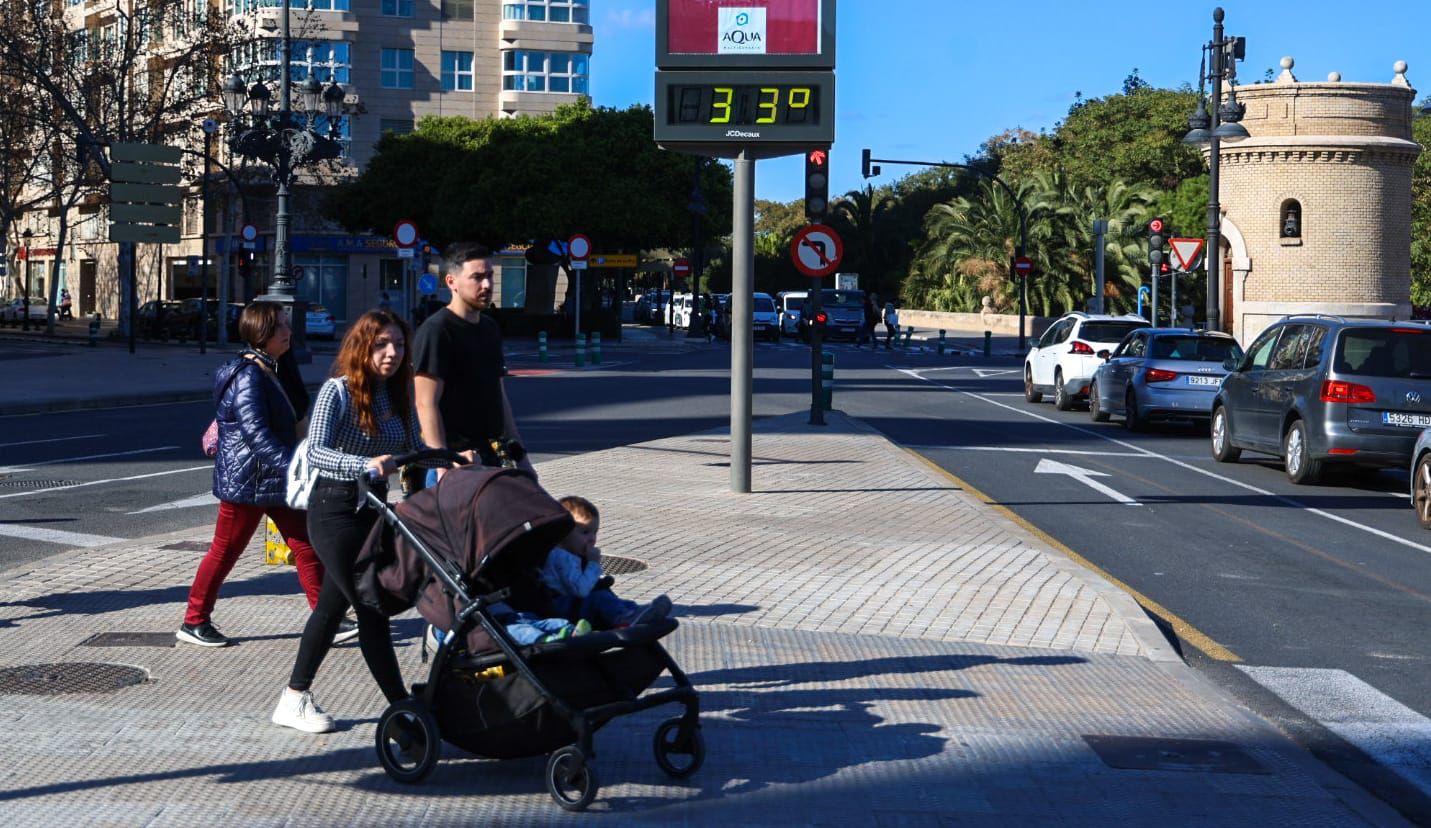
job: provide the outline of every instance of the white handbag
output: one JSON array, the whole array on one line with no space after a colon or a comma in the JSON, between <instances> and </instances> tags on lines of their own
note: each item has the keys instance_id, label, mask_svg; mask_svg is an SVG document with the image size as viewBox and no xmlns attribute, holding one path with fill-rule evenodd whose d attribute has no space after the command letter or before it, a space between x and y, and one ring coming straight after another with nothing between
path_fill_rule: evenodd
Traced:
<instances>
[{"instance_id":1,"label":"white handbag","mask_svg":"<svg viewBox=\"0 0 1431 828\"><path fill-rule=\"evenodd\" d=\"M310 463L308 456L309 442L305 437L297 446L288 468L285 501L287 506L296 510L307 510L310 495L318 479L318 469Z\"/></svg>"}]
</instances>

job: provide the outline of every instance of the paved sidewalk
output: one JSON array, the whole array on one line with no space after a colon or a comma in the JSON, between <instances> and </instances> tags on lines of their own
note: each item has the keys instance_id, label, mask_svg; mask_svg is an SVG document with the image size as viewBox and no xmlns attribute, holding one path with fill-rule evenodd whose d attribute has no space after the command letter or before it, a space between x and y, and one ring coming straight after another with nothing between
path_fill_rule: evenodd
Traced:
<instances>
[{"instance_id":1,"label":"paved sidewalk","mask_svg":"<svg viewBox=\"0 0 1431 828\"><path fill-rule=\"evenodd\" d=\"M726 435L708 432L549 461L538 469L553 494L584 493L601 507L603 552L646 569L618 576L619 593L638 599L669 592L683 624L666 643L700 690L708 761L690 781L672 783L656 768L649 745L662 709L616 720L597 736L595 766L602 789L583 822L613 825L1396 825L1399 818L1213 689L1179 661L1130 599L961 490L957 482L860 424L834 411L826 428L807 427L802 413L756 423L752 494L729 493ZM86 661L139 667L148 681L108 692L6 696L0 719L9 738L0 781L0 823L8 825L553 825L573 823L543 791L543 760L481 761L445 745L443 761L426 784L406 788L388 780L373 756L373 725L383 706L354 644L335 649L314 685L319 701L341 721L338 733L310 737L266 721L291 665L306 608L291 570L263 567L257 546L238 564L214 617L237 645L220 651L181 646L93 648L80 643L98 632L172 633L209 528L190 531L68 553L0 574L0 667ZM420 620L404 615L394 626L404 670L417 679ZM1107 765L1093 748L1121 740L1123 766L1140 748L1158 769L1126 769ZM1133 739L1222 741L1236 747L1210 756L1187 742L1132 743Z\"/></svg>"}]
</instances>

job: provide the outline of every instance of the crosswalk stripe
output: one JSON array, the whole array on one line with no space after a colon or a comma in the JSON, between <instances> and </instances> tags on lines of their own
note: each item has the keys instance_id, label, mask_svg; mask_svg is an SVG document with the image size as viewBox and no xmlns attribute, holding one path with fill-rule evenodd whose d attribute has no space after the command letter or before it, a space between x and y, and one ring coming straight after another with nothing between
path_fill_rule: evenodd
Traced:
<instances>
[{"instance_id":1,"label":"crosswalk stripe","mask_svg":"<svg viewBox=\"0 0 1431 828\"><path fill-rule=\"evenodd\" d=\"M8 536L28 540L59 544L70 547L91 548L121 542L121 538L107 536L79 533L27 525L0 523L0 536Z\"/></svg>"},{"instance_id":2,"label":"crosswalk stripe","mask_svg":"<svg viewBox=\"0 0 1431 828\"><path fill-rule=\"evenodd\" d=\"M1431 720L1382 693L1348 672L1337 669L1235 665L1242 671L1290 705L1324 726L1427 794L1431 796Z\"/></svg>"}]
</instances>

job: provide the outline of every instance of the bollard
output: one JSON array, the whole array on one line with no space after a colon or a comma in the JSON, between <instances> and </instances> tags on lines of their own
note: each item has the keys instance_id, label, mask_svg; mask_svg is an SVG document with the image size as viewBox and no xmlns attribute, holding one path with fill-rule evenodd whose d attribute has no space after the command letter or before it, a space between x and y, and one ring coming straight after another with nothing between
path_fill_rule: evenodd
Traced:
<instances>
[{"instance_id":1,"label":"bollard","mask_svg":"<svg viewBox=\"0 0 1431 828\"><path fill-rule=\"evenodd\" d=\"M827 351L822 351L821 385L824 410L832 410L834 367L834 353Z\"/></svg>"},{"instance_id":2,"label":"bollard","mask_svg":"<svg viewBox=\"0 0 1431 828\"><path fill-rule=\"evenodd\" d=\"M547 362L549 357L548 352L548 336L546 331L538 331L538 347L539 361L543 363Z\"/></svg>"},{"instance_id":3,"label":"bollard","mask_svg":"<svg viewBox=\"0 0 1431 828\"><path fill-rule=\"evenodd\" d=\"M97 347L98 336L100 325L100 314L93 314L88 326L88 345L91 347Z\"/></svg>"},{"instance_id":4,"label":"bollard","mask_svg":"<svg viewBox=\"0 0 1431 828\"><path fill-rule=\"evenodd\" d=\"M585 360L585 335L577 335L575 345L575 365L579 368L584 366Z\"/></svg>"},{"instance_id":5,"label":"bollard","mask_svg":"<svg viewBox=\"0 0 1431 828\"><path fill-rule=\"evenodd\" d=\"M990 358L992 354L992 332L987 329L984 333L983 357Z\"/></svg>"},{"instance_id":6,"label":"bollard","mask_svg":"<svg viewBox=\"0 0 1431 828\"><path fill-rule=\"evenodd\" d=\"M601 364L601 335L598 331L591 334L591 365L597 365Z\"/></svg>"},{"instance_id":7,"label":"bollard","mask_svg":"<svg viewBox=\"0 0 1431 828\"><path fill-rule=\"evenodd\" d=\"M939 330L938 353L940 355L944 355L946 346L945 341L946 332L943 328Z\"/></svg>"}]
</instances>

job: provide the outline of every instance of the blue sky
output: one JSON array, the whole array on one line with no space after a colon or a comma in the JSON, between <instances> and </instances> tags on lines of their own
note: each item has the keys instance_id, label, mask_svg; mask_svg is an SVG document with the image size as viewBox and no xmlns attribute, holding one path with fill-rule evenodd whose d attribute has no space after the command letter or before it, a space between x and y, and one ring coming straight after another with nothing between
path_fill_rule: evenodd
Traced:
<instances>
[{"instance_id":1,"label":"blue sky","mask_svg":"<svg viewBox=\"0 0 1431 828\"><path fill-rule=\"evenodd\" d=\"M1065 115L1077 91L1090 98L1116 93L1133 67L1155 87L1196 84L1201 45L1211 38L1213 5L1164 0L1073 3L1066 0L840 0L837 17L837 63L836 140L831 155L831 194L861 187L860 152L869 146L876 157L960 162L989 137L1008 128L1051 129ZM1431 89L1431 49L1427 49L1431 2L1417 0L1394 7L1315 0L1273 3L1265 0L1223 1L1227 33L1247 37L1247 58L1238 68L1240 82L1257 81L1286 54L1295 58L1294 74L1301 81L1324 81L1330 71L1340 72L1344 82L1389 83L1397 59L1409 63L1408 78L1421 97ZM652 104L654 89L654 0L593 0L594 53L591 66L591 90L596 105L623 108L635 103ZM799 156L758 162L755 187L759 198L788 201L802 197L803 166ZM918 169L888 166L876 184Z\"/></svg>"}]
</instances>

